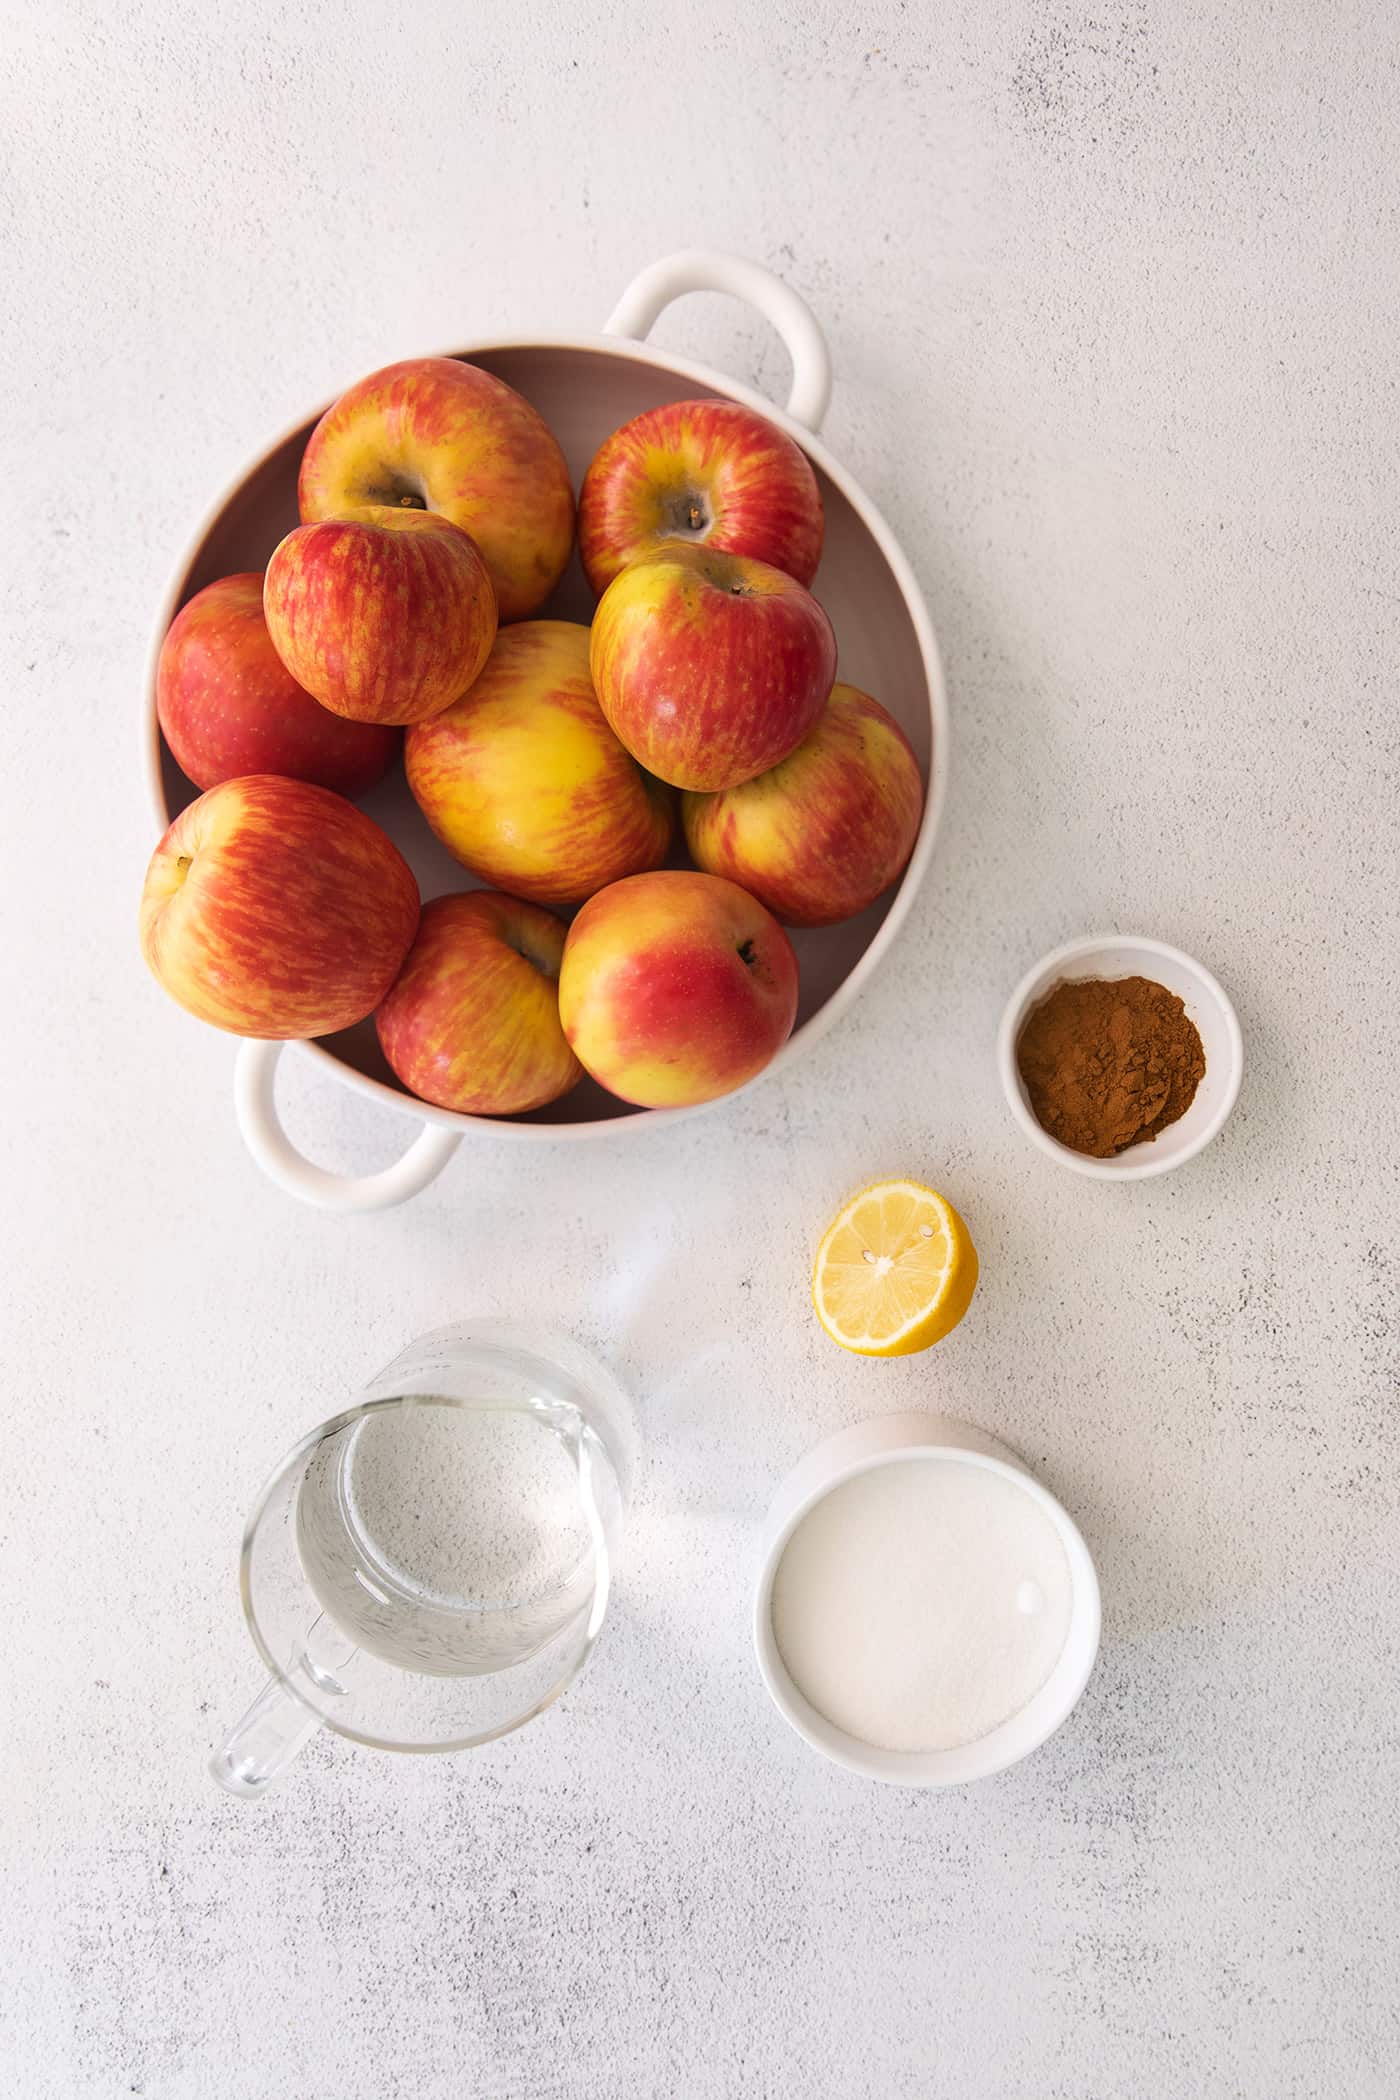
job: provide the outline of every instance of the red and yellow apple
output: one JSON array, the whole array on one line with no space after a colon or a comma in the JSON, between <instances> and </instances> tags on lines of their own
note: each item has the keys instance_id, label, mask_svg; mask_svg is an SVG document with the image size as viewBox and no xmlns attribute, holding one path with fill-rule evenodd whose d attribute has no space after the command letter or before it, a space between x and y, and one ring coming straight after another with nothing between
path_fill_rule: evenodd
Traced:
<instances>
[{"instance_id":1,"label":"red and yellow apple","mask_svg":"<svg viewBox=\"0 0 1400 2100\"><path fill-rule=\"evenodd\" d=\"M818 602L788 574L766 563L669 542L620 571L599 602L591 632L590 668L601 709L622 743L648 771L680 788L709 792L736 785L776 765L801 742L822 710L836 674L836 643L830 621Z\"/></svg>"},{"instance_id":2,"label":"red and yellow apple","mask_svg":"<svg viewBox=\"0 0 1400 2100\"><path fill-rule=\"evenodd\" d=\"M461 699L443 713L410 729L404 748L409 786L435 834L455 857L492 886L541 903L578 902L616 879L657 866L666 856L674 823L672 791L645 774L610 729L598 705L589 673L589 631L571 622L529 621L500 630L486 667Z\"/></svg>"},{"instance_id":3,"label":"red and yellow apple","mask_svg":"<svg viewBox=\"0 0 1400 2100\"><path fill-rule=\"evenodd\" d=\"M264 609L273 645L290 674L327 709L356 721L403 725L429 717L453 703L477 675L489 654L498 624L494 593L481 554L468 534L434 513L367 506L355 517L301 525L284 538L271 556L264 582Z\"/></svg>"},{"instance_id":4,"label":"red and yellow apple","mask_svg":"<svg viewBox=\"0 0 1400 2100\"><path fill-rule=\"evenodd\" d=\"M303 522L359 515L383 505L437 513L467 531L479 546L490 574L503 622L527 617L541 605L565 568L573 540L574 504L566 463L558 443L537 411L511 387L481 368L452 358L426 357L400 362L373 373L353 386L323 415L308 443L299 474L299 510Z\"/></svg>"},{"instance_id":5,"label":"red and yellow apple","mask_svg":"<svg viewBox=\"0 0 1400 2100\"><path fill-rule=\"evenodd\" d=\"M810 585L820 559L825 525L816 475L801 448L766 418L739 404L718 400L688 400L657 406L615 431L595 455L582 484L579 506L579 551L590 585L600 594L623 567L663 541L674 538L761 560Z\"/></svg>"},{"instance_id":6,"label":"red and yellow apple","mask_svg":"<svg viewBox=\"0 0 1400 2100\"><path fill-rule=\"evenodd\" d=\"M263 611L263 576L255 572L228 576L206 586L181 608L162 643L157 670L157 711L164 736L182 772L202 790L248 774L273 773L308 780L351 798L364 793L391 765L401 739L393 727L344 719L329 712L291 676L272 645Z\"/></svg>"},{"instance_id":7,"label":"red and yellow apple","mask_svg":"<svg viewBox=\"0 0 1400 2100\"><path fill-rule=\"evenodd\" d=\"M837 683L814 728L793 753L773 769L735 788L683 798L683 823L691 855L700 868L744 885L780 919L798 926L828 926L860 912L896 880L912 852L923 810L923 785L915 756L899 725L877 701L853 686Z\"/></svg>"},{"instance_id":8,"label":"red and yellow apple","mask_svg":"<svg viewBox=\"0 0 1400 2100\"><path fill-rule=\"evenodd\" d=\"M560 974L559 1004L565 1035L586 1071L620 1098L644 1107L687 1106L709 1101L743 1086L767 1065L793 1029L798 993L797 963L787 936L766 908L729 880L691 871L658 871L625 878L585 902L569 930Z\"/></svg>"},{"instance_id":9,"label":"red and yellow apple","mask_svg":"<svg viewBox=\"0 0 1400 2100\"><path fill-rule=\"evenodd\" d=\"M384 1056L404 1085L421 1098L445 1108L471 1114L508 1115L543 1106L567 1092L581 1078L581 1068L565 1038L559 1016L557 981L566 937L563 923L536 906L489 890L438 898L424 907L418 933L399 976L375 1016Z\"/></svg>"},{"instance_id":10,"label":"red and yellow apple","mask_svg":"<svg viewBox=\"0 0 1400 2100\"><path fill-rule=\"evenodd\" d=\"M140 939L145 960L166 991L196 1017L236 1034L266 1039L307 1038L336 1032L368 1016L389 990L413 938L419 918L419 889L407 864L382 830L353 804L314 784L270 774L225 781L191 803L171 824L149 863L140 908Z\"/></svg>"}]
</instances>

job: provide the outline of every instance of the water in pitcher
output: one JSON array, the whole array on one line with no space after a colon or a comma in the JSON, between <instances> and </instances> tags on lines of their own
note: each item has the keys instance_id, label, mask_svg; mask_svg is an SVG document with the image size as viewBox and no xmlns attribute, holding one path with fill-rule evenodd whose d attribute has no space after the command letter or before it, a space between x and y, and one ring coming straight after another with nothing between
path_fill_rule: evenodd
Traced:
<instances>
[{"instance_id":1,"label":"water in pitcher","mask_svg":"<svg viewBox=\"0 0 1400 2100\"><path fill-rule=\"evenodd\" d=\"M368 1415L321 1447L307 1468L297 1499L296 1538L303 1571L324 1612L358 1648L404 1670L442 1676L477 1676L512 1668L535 1654L591 1606L599 1514L618 1490L605 1449L576 1408L564 1402L447 1401L424 1395L399 1408Z\"/></svg>"}]
</instances>

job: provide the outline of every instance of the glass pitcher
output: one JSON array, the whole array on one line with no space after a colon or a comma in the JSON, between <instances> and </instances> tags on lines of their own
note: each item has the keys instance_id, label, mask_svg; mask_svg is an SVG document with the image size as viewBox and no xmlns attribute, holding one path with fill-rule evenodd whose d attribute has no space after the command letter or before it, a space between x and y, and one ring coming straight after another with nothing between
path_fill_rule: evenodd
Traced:
<instances>
[{"instance_id":1,"label":"glass pitcher","mask_svg":"<svg viewBox=\"0 0 1400 2100\"><path fill-rule=\"evenodd\" d=\"M210 1762L213 1776L233 1794L258 1798L322 1726L374 1747L421 1752L467 1748L514 1730L553 1702L579 1674L598 1639L609 1599L634 1438L631 1402L609 1371L570 1340L492 1321L443 1328L411 1344L373 1381L357 1404L311 1431L280 1465L250 1513L241 1552L244 1617L271 1679Z\"/></svg>"}]
</instances>

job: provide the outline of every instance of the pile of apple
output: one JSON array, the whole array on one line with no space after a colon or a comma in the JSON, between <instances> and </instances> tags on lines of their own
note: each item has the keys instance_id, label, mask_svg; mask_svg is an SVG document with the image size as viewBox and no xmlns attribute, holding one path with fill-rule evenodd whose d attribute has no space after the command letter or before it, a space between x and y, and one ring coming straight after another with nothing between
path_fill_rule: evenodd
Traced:
<instances>
[{"instance_id":1,"label":"pile of apple","mask_svg":"<svg viewBox=\"0 0 1400 2100\"><path fill-rule=\"evenodd\" d=\"M582 566L599 599L592 627L537 617L574 545L575 507L563 453L535 409L498 378L459 360L426 358L393 365L353 386L316 425L299 471L299 524L273 551L265 572L213 581L179 611L159 657L158 714L169 749L201 794L173 823L150 861L141 908L142 951L161 985L194 1015L234 1033L272 1039L329 1035L373 1014L387 1063L413 1094L454 1111L503 1116L545 1106L588 1073L623 1100L646 1107L692 1105L736 1089L763 1068L792 1030L798 967L783 925L827 926L868 906L904 869L921 821L923 786L909 742L876 699L836 681L836 639L810 585L822 554L822 500L806 455L765 418L725 401L685 401L645 413L608 438L586 472L576 518ZM411 792L437 838L486 887L421 903L414 875L384 831L353 804L394 762L401 743ZM678 791L691 868L670 868Z\"/></svg>"}]
</instances>

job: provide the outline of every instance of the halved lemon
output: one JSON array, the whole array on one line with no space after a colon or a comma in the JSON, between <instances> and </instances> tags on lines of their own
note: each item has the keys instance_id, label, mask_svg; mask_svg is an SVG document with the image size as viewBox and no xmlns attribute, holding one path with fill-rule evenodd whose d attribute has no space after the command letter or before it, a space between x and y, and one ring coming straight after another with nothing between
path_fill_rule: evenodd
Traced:
<instances>
[{"instance_id":1,"label":"halved lemon","mask_svg":"<svg viewBox=\"0 0 1400 2100\"><path fill-rule=\"evenodd\" d=\"M848 1201L825 1232L816 1254L812 1290L815 1311L826 1333L845 1350L869 1356L890 1357L916 1353L941 1340L958 1324L970 1303L978 1276L978 1258L966 1226L954 1207L935 1191L911 1180L886 1180L867 1187Z\"/></svg>"}]
</instances>

